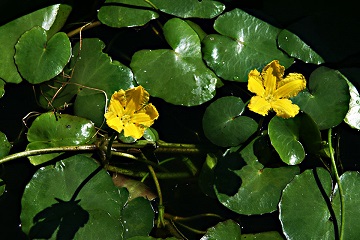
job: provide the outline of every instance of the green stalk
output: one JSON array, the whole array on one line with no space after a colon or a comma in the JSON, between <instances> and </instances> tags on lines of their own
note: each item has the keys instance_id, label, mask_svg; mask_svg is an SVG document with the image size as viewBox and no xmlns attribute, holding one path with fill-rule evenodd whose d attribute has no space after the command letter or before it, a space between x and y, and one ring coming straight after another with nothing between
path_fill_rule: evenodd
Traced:
<instances>
[{"instance_id":1,"label":"green stalk","mask_svg":"<svg viewBox=\"0 0 360 240\"><path fill-rule=\"evenodd\" d=\"M97 145L82 145L80 146L65 146L59 147L47 148L35 150L28 150L6 156L5 157L0 159L0 164L2 164L6 162L20 158L22 158L37 155L51 153L65 152L80 151L92 151L97 149Z\"/></svg>"},{"instance_id":2,"label":"green stalk","mask_svg":"<svg viewBox=\"0 0 360 240\"><path fill-rule=\"evenodd\" d=\"M331 161L332 166L334 170L334 173L338 187L340 196L341 211L340 234L340 238L338 239L342 240L344 236L345 220L345 213L344 198L343 189L341 184L340 179L337 168L334 155L334 150L332 146L332 128L330 128L328 132L328 142L330 155Z\"/></svg>"}]
</instances>

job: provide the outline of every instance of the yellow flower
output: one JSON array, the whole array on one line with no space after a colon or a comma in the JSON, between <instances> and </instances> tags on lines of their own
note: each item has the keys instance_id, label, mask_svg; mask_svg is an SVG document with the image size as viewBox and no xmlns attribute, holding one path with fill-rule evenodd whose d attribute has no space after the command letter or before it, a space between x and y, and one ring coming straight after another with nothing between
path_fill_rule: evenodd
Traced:
<instances>
[{"instance_id":1,"label":"yellow flower","mask_svg":"<svg viewBox=\"0 0 360 240\"><path fill-rule=\"evenodd\" d=\"M285 118L293 117L298 114L300 109L297 105L292 103L288 98L295 96L306 87L306 82L305 78L302 74L294 73L290 73L284 79L283 77L285 68L279 64L278 60L275 60L265 66L261 73L256 70L251 70L248 76L248 89L257 95L252 97L248 106L250 110L264 116L268 114L271 109L275 111L277 116Z\"/></svg>"},{"instance_id":2,"label":"yellow flower","mask_svg":"<svg viewBox=\"0 0 360 240\"><path fill-rule=\"evenodd\" d=\"M108 126L113 129L120 133L124 130L124 136L127 137L131 136L136 139L138 139L142 137L146 128L150 127L159 116L158 112L154 106L150 103L148 103L149 99L149 93L141 86L137 86L139 87L132 88L125 91L122 89L112 95L107 111L104 115Z\"/></svg>"}]
</instances>

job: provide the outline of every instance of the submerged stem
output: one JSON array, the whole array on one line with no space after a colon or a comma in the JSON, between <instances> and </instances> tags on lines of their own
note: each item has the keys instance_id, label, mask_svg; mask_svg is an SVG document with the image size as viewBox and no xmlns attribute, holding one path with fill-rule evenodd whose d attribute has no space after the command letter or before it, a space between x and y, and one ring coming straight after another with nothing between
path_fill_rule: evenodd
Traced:
<instances>
[{"instance_id":1,"label":"submerged stem","mask_svg":"<svg viewBox=\"0 0 360 240\"><path fill-rule=\"evenodd\" d=\"M344 200L343 189L341 184L340 179L337 168L334 155L334 150L332 146L332 129L330 128L328 132L328 139L329 149L331 161L332 166L334 170L334 173L338 187L340 196L341 215L340 230L340 235L339 239L342 240L344 235L345 221L345 211Z\"/></svg>"}]
</instances>

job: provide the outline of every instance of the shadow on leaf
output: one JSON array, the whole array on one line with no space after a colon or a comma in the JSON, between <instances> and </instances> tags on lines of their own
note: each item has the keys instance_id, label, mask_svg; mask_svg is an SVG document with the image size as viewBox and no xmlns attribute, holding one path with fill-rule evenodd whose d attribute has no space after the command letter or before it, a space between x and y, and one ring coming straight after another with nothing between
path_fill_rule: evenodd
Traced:
<instances>
[{"instance_id":1,"label":"shadow on leaf","mask_svg":"<svg viewBox=\"0 0 360 240\"><path fill-rule=\"evenodd\" d=\"M59 202L48 207L36 214L33 219L34 225L31 227L29 235L30 239L38 238L49 239L54 233L58 228L58 231L56 235L56 239L67 240L73 239L77 231L87 223L89 219L89 213L85 210L78 204L81 200L71 201L65 201L55 198Z\"/></svg>"}]
</instances>

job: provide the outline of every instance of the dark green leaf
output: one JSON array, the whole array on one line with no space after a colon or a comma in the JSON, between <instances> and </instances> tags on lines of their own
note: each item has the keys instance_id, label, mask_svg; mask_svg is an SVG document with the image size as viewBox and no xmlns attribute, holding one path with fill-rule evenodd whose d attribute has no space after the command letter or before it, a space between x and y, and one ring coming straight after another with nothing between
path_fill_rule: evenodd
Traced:
<instances>
[{"instance_id":1,"label":"dark green leaf","mask_svg":"<svg viewBox=\"0 0 360 240\"><path fill-rule=\"evenodd\" d=\"M238 145L246 141L257 129L258 124L251 118L245 116L241 116L244 110L245 105L239 97L227 96L229 97L223 97L210 104L206 110L204 114L202 122L205 135L211 142L215 144L223 147L234 146Z\"/></svg>"},{"instance_id":2,"label":"dark green leaf","mask_svg":"<svg viewBox=\"0 0 360 240\"><path fill-rule=\"evenodd\" d=\"M74 112L77 116L89 119L94 123L96 127L102 127L105 122L104 123L105 102L106 102L105 95L102 93L98 93L94 94L81 96L83 95L77 95L75 101L74 108Z\"/></svg>"},{"instance_id":3,"label":"dark green leaf","mask_svg":"<svg viewBox=\"0 0 360 240\"><path fill-rule=\"evenodd\" d=\"M278 43L280 48L282 49L292 57L302 60L303 62L317 64L325 63L324 62L323 58L320 56L296 35L289 31L285 29L280 32L280 33L278 37Z\"/></svg>"},{"instance_id":4,"label":"dark green leaf","mask_svg":"<svg viewBox=\"0 0 360 240\"><path fill-rule=\"evenodd\" d=\"M359 93L354 85L349 81L347 81L347 82L349 86L350 97L349 110L345 117L344 121L351 127L356 129L359 130L360 130L360 98Z\"/></svg>"},{"instance_id":5,"label":"dark green leaf","mask_svg":"<svg viewBox=\"0 0 360 240\"><path fill-rule=\"evenodd\" d=\"M56 18L51 27L47 32L48 39L49 38L50 38L55 34L62 29L66 22L72 10L72 6L70 5L64 4L60 4L56 17Z\"/></svg>"},{"instance_id":6,"label":"dark green leaf","mask_svg":"<svg viewBox=\"0 0 360 240\"><path fill-rule=\"evenodd\" d=\"M160 11L182 18L213 18L220 14L224 11L225 5L217 1L207 0L197 1L199 0L184 0L180 1L176 0L150 0Z\"/></svg>"},{"instance_id":7,"label":"dark green leaf","mask_svg":"<svg viewBox=\"0 0 360 240\"><path fill-rule=\"evenodd\" d=\"M214 25L215 30L223 35L214 34L208 35L203 41L204 46L203 50L204 54L204 58L207 63L215 72L219 76L226 80L243 82L247 82L248 78L248 73L252 70L256 68L260 69L273 60L278 59L281 65L287 68L293 63L293 59L289 57L277 48L277 36L281 30L259 19L254 17L239 9L235 9L218 17Z\"/></svg>"},{"instance_id":8,"label":"dark green leaf","mask_svg":"<svg viewBox=\"0 0 360 240\"><path fill-rule=\"evenodd\" d=\"M73 146L91 143L96 131L94 125L91 121L75 116L68 115L66 114L56 115L52 112L48 112L40 115L34 121L28 131L27 136L29 143L27 146L27 150L32 150L55 147L68 146ZM41 164L54 158L60 155L62 153L50 153L52 154L47 154L32 156L29 157L30 161L33 165Z\"/></svg>"},{"instance_id":9,"label":"dark green leaf","mask_svg":"<svg viewBox=\"0 0 360 240\"><path fill-rule=\"evenodd\" d=\"M1 53L0 58L0 78L4 80L5 82L18 83L22 81L22 79L18 71L14 61L15 47L14 47L21 35L32 28L36 26L41 26L43 29L48 30L50 29L55 20L61 4L57 4L36 11L27 15L23 16L0 27L0 43L1 41L0 50Z\"/></svg>"},{"instance_id":10,"label":"dark green leaf","mask_svg":"<svg viewBox=\"0 0 360 240\"><path fill-rule=\"evenodd\" d=\"M6 186L5 182L1 179L0 180L0 196L5 192Z\"/></svg>"},{"instance_id":11,"label":"dark green leaf","mask_svg":"<svg viewBox=\"0 0 360 240\"><path fill-rule=\"evenodd\" d=\"M143 136L146 140L150 141L155 142L159 140L159 135L158 133L154 128L150 127L146 129Z\"/></svg>"},{"instance_id":12,"label":"dark green leaf","mask_svg":"<svg viewBox=\"0 0 360 240\"><path fill-rule=\"evenodd\" d=\"M174 49L146 50L142 50L135 53L132 58L131 67L134 72L136 81L141 85L153 96L161 98L168 102L173 104L190 106L199 105L213 98L215 94L215 87L218 78L211 70L207 68L202 59L200 40L196 32L184 21L180 19L175 18L168 21L164 26L164 34L168 43Z\"/></svg>"},{"instance_id":13,"label":"dark green leaf","mask_svg":"<svg viewBox=\"0 0 360 240\"><path fill-rule=\"evenodd\" d=\"M12 146L9 142L6 136L3 132L0 131L0 158L7 156L10 151L10 150Z\"/></svg>"},{"instance_id":14,"label":"dark green leaf","mask_svg":"<svg viewBox=\"0 0 360 240\"><path fill-rule=\"evenodd\" d=\"M54 77L60 73L68 62L71 55L71 46L70 41L66 34L61 32L57 33L47 41L47 35L45 30L40 27L35 27L24 33L20 38L18 42L15 46L16 50L15 58L15 62L23 78L33 84L37 84L48 80Z\"/></svg>"},{"instance_id":15,"label":"dark green leaf","mask_svg":"<svg viewBox=\"0 0 360 240\"><path fill-rule=\"evenodd\" d=\"M104 5L100 9L98 13L98 17L101 22L109 26L118 28L125 27L141 26L144 25L151 20L158 18L159 14L155 12L150 3L143 0L106 0Z\"/></svg>"},{"instance_id":16,"label":"dark green leaf","mask_svg":"<svg viewBox=\"0 0 360 240\"><path fill-rule=\"evenodd\" d=\"M213 227L208 229L206 233L201 239L202 240L216 240L225 239L240 240L241 238L241 229L239 225L235 222L232 220L226 220L228 221L221 222L216 225Z\"/></svg>"},{"instance_id":17,"label":"dark green leaf","mask_svg":"<svg viewBox=\"0 0 360 240\"><path fill-rule=\"evenodd\" d=\"M334 239L334 227L328 207L325 199L330 197L332 186L331 178L328 172L322 168L318 168L315 170L307 170L293 179L284 190L279 204L280 214L280 219L285 236L292 239Z\"/></svg>"},{"instance_id":18,"label":"dark green leaf","mask_svg":"<svg viewBox=\"0 0 360 240\"><path fill-rule=\"evenodd\" d=\"M4 90L5 84L5 82L4 81L0 79L0 98L2 98L3 97L5 93L5 88Z\"/></svg>"},{"instance_id":19,"label":"dark green leaf","mask_svg":"<svg viewBox=\"0 0 360 240\"><path fill-rule=\"evenodd\" d=\"M273 231L269 231L271 232L265 232L250 234L242 234L241 236L241 240L283 240L284 238L279 232Z\"/></svg>"},{"instance_id":20,"label":"dark green leaf","mask_svg":"<svg viewBox=\"0 0 360 240\"><path fill-rule=\"evenodd\" d=\"M122 210L121 219L122 219L122 223L124 227L123 234L124 240L134 236L148 236L153 227L154 216L154 212L150 203L148 200L142 197L138 197L130 201L126 204Z\"/></svg>"},{"instance_id":21,"label":"dark green leaf","mask_svg":"<svg viewBox=\"0 0 360 240\"><path fill-rule=\"evenodd\" d=\"M342 186L344 198L343 197L345 213L344 230L344 234L343 239L355 239L359 236L360 232L360 227L357 223L360 212L359 206L360 202L359 196L360 192L360 176L359 172L351 171L341 174L340 181ZM337 185L334 192L333 203L334 210L335 212L339 227L341 222L341 217L339 213L341 212L339 189Z\"/></svg>"},{"instance_id":22,"label":"dark green leaf","mask_svg":"<svg viewBox=\"0 0 360 240\"><path fill-rule=\"evenodd\" d=\"M22 230L27 234L31 233L33 238L60 239L123 239L121 234L123 229L120 219L121 210L127 200L128 195L126 190L119 191L112 182L111 178L106 171L99 169L99 165L92 159L82 155L77 155L57 162L55 166L49 166L41 168L37 171L27 185L23 195L22 202L21 222Z\"/></svg>"},{"instance_id":23,"label":"dark green leaf","mask_svg":"<svg viewBox=\"0 0 360 240\"><path fill-rule=\"evenodd\" d=\"M215 175L214 171L217 163L217 157L213 154L212 153L208 153L206 157L206 159L201 169L199 176L198 183L200 188L205 195L216 198L216 196L214 188Z\"/></svg>"},{"instance_id":24,"label":"dark green leaf","mask_svg":"<svg viewBox=\"0 0 360 240\"><path fill-rule=\"evenodd\" d=\"M292 101L299 106L301 110L308 114L317 124L320 130L331 128L342 122L348 112L350 99L349 88L345 78L339 71L327 68L328 67L318 67L311 75L309 81L309 90L300 92L296 97L292 98Z\"/></svg>"},{"instance_id":25,"label":"dark green leaf","mask_svg":"<svg viewBox=\"0 0 360 240\"><path fill-rule=\"evenodd\" d=\"M268 128L268 133L272 144L282 160L289 165L295 165L300 163L304 160L305 156L305 149L309 153L317 154L320 150L321 144L321 137L320 132L313 120L306 114L299 114L294 118L285 119L276 116L272 118L269 124Z\"/></svg>"}]
</instances>

